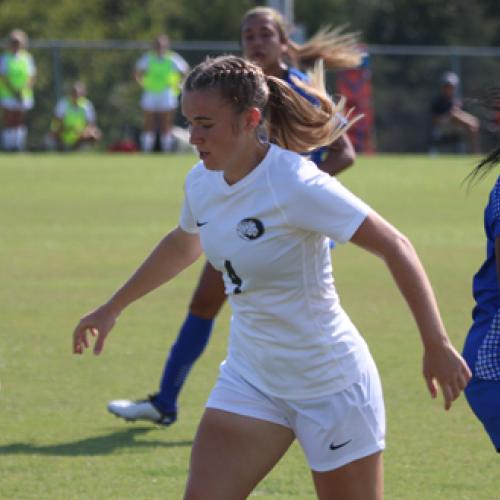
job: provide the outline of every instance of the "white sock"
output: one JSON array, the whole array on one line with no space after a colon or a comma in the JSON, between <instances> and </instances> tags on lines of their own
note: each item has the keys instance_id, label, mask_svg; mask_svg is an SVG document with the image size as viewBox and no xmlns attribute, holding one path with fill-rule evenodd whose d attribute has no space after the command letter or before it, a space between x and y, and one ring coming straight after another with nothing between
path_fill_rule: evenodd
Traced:
<instances>
[{"instance_id":1,"label":"white sock","mask_svg":"<svg viewBox=\"0 0 500 500\"><path fill-rule=\"evenodd\" d=\"M2 147L4 150L8 150L9 148L8 143L9 129L4 128L2 131L1 135L2 143Z\"/></svg>"},{"instance_id":2,"label":"white sock","mask_svg":"<svg viewBox=\"0 0 500 500\"><path fill-rule=\"evenodd\" d=\"M19 151L24 151L25 150L27 134L27 130L26 126L20 126L13 130L15 131L14 132L13 137L15 149Z\"/></svg>"},{"instance_id":3,"label":"white sock","mask_svg":"<svg viewBox=\"0 0 500 500\"><path fill-rule=\"evenodd\" d=\"M175 143L175 139L172 133L166 133L161 136L161 143L162 151L171 151L172 147Z\"/></svg>"},{"instance_id":4,"label":"white sock","mask_svg":"<svg viewBox=\"0 0 500 500\"><path fill-rule=\"evenodd\" d=\"M151 152L154 146L155 138L155 134L152 132L143 132L141 135L141 147L144 152Z\"/></svg>"},{"instance_id":5,"label":"white sock","mask_svg":"<svg viewBox=\"0 0 500 500\"><path fill-rule=\"evenodd\" d=\"M15 147L16 128L5 128L2 132L2 143L3 147L6 151L10 151L14 149Z\"/></svg>"}]
</instances>

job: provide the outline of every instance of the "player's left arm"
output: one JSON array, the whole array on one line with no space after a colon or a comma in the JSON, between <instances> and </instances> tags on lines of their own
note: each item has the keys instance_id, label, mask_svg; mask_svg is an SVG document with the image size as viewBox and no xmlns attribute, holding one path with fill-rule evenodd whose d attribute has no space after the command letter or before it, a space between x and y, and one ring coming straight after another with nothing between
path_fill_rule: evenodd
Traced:
<instances>
[{"instance_id":1,"label":"player's left arm","mask_svg":"<svg viewBox=\"0 0 500 500\"><path fill-rule=\"evenodd\" d=\"M466 363L451 343L443 324L434 293L424 268L411 242L401 233L375 212L371 212L359 227L351 239L353 243L378 256L384 261L410 309L418 327L424 348L423 365L423 374L432 397L437 397L437 383L441 388L445 402L445 409L449 409L453 401L458 398L470 378L471 374Z\"/></svg>"},{"instance_id":2,"label":"player's left arm","mask_svg":"<svg viewBox=\"0 0 500 500\"><path fill-rule=\"evenodd\" d=\"M327 153L325 158L318 167L325 172L331 175L337 175L341 172L352 166L356 158L356 153L354 147L347 134L344 134L327 147Z\"/></svg>"}]
</instances>

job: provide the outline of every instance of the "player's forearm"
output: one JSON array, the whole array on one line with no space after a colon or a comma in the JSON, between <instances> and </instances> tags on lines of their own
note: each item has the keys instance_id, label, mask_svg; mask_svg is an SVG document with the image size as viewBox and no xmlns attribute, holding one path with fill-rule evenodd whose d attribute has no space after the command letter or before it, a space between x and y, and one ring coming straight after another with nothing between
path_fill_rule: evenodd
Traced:
<instances>
[{"instance_id":1,"label":"player's forearm","mask_svg":"<svg viewBox=\"0 0 500 500\"><path fill-rule=\"evenodd\" d=\"M142 87L143 85L143 76L144 76L143 72L135 71L134 74L134 79L138 85Z\"/></svg>"},{"instance_id":2,"label":"player's forearm","mask_svg":"<svg viewBox=\"0 0 500 500\"><path fill-rule=\"evenodd\" d=\"M342 136L328 147L328 153L326 157L319 166L320 169L331 175L337 175L344 170L352 166L356 158L356 152L351 142L347 136Z\"/></svg>"},{"instance_id":3,"label":"player's forearm","mask_svg":"<svg viewBox=\"0 0 500 500\"><path fill-rule=\"evenodd\" d=\"M348 168L354 164L354 158L350 156L342 154L336 154L330 152L327 157L319 166L320 169L325 172L332 176L336 176L337 175Z\"/></svg>"},{"instance_id":4,"label":"player's forearm","mask_svg":"<svg viewBox=\"0 0 500 500\"><path fill-rule=\"evenodd\" d=\"M186 238L179 237L178 228L171 232L162 240L131 277L112 297L108 302L109 306L117 315L130 304L167 282L195 261L201 255L201 249L198 241L194 240L186 244Z\"/></svg>"},{"instance_id":5,"label":"player's forearm","mask_svg":"<svg viewBox=\"0 0 500 500\"><path fill-rule=\"evenodd\" d=\"M440 314L434 293L427 275L415 250L410 241L402 235L394 241L392 252L385 256L384 259L396 283L409 307L416 322L425 348L431 348L437 345L449 344L449 340Z\"/></svg>"}]
</instances>

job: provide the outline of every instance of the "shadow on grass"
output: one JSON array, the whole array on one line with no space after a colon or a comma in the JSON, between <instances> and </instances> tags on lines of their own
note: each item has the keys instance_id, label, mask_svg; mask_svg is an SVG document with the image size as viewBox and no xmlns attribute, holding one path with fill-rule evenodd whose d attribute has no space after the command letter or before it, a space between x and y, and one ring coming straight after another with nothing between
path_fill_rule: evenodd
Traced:
<instances>
[{"instance_id":1,"label":"shadow on grass","mask_svg":"<svg viewBox=\"0 0 500 500\"><path fill-rule=\"evenodd\" d=\"M155 440L156 441L137 441L135 438L156 429L149 427L147 428L140 428L128 429L111 433L107 435L82 439L77 441L52 445L39 445L28 443L15 443L4 445L0 445L0 455L17 455L21 454L32 455L69 456L84 456L107 455L121 449L151 448L164 447L162 448L189 447L192 445L192 441L173 441L167 442Z\"/></svg>"}]
</instances>

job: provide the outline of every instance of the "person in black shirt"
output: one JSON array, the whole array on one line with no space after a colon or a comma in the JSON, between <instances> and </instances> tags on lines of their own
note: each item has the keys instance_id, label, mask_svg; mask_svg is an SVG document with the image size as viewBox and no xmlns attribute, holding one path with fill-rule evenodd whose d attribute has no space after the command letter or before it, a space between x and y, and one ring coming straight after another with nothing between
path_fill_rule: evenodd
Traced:
<instances>
[{"instance_id":1,"label":"person in black shirt","mask_svg":"<svg viewBox=\"0 0 500 500\"><path fill-rule=\"evenodd\" d=\"M434 145L445 142L451 138L458 140L465 137L469 145L470 152L475 153L480 153L479 130L479 121L476 117L462 109L462 103L457 94L459 79L458 75L452 72L447 72L442 76L440 94L433 100L431 108L433 129L432 127L432 141Z\"/></svg>"}]
</instances>

